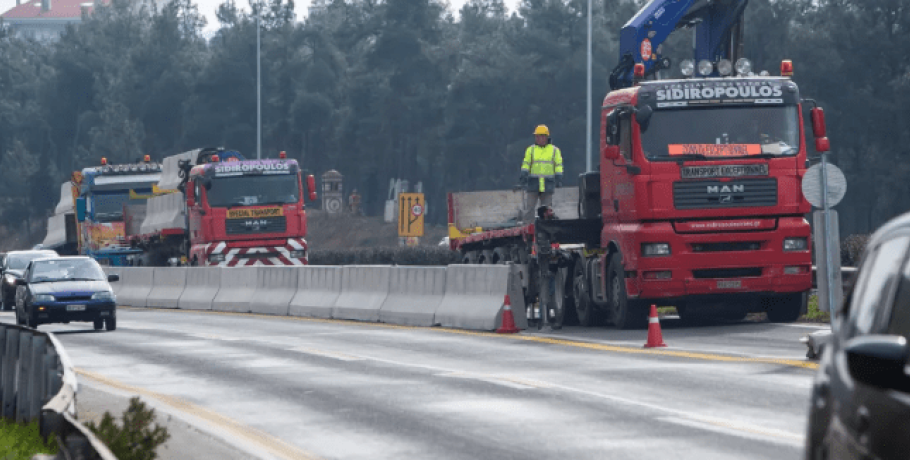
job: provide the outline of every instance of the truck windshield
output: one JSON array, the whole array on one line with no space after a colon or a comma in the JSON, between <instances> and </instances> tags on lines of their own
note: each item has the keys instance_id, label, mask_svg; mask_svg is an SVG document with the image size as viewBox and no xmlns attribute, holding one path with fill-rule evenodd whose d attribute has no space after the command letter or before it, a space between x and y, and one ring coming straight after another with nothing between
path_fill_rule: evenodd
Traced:
<instances>
[{"instance_id":1,"label":"truck windshield","mask_svg":"<svg viewBox=\"0 0 910 460\"><path fill-rule=\"evenodd\" d=\"M286 204L297 203L299 199L299 191L298 176L294 174L284 174L282 175L254 175L230 177L213 178L211 187L207 192L207 198L209 206L216 207L245 206L276 204Z\"/></svg>"},{"instance_id":2,"label":"truck windshield","mask_svg":"<svg viewBox=\"0 0 910 460\"><path fill-rule=\"evenodd\" d=\"M651 117L647 127L641 134L642 150L649 160L671 160L695 157L699 159L721 160L733 157L764 156L786 156L797 155L799 148L799 117L797 105L765 107L715 107L690 109L656 110Z\"/></svg>"},{"instance_id":3,"label":"truck windshield","mask_svg":"<svg viewBox=\"0 0 910 460\"><path fill-rule=\"evenodd\" d=\"M123 207L127 204L139 204L144 203L145 199L130 200L128 193L106 193L102 194L97 193L93 195L94 220L97 222L118 222L123 220ZM148 193L148 191L137 190L136 193Z\"/></svg>"}]
</instances>

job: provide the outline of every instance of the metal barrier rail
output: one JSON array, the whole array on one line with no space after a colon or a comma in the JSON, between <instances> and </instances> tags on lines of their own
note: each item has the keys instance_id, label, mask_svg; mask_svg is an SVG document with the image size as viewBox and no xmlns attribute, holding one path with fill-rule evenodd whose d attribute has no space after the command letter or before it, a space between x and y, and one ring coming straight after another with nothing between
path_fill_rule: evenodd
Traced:
<instances>
[{"instance_id":1,"label":"metal barrier rail","mask_svg":"<svg viewBox=\"0 0 910 460\"><path fill-rule=\"evenodd\" d=\"M841 267L841 276L845 293L850 283L853 279L857 271L857 267ZM812 288L817 290L817 267L813 265L812 268Z\"/></svg>"},{"instance_id":2,"label":"metal barrier rail","mask_svg":"<svg viewBox=\"0 0 910 460\"><path fill-rule=\"evenodd\" d=\"M54 433L63 458L77 458L111 460L117 459L104 444L76 419L75 397L78 386L72 364L64 349L54 335L11 324L0 324L0 416L21 423L29 423L38 419L41 435L46 438Z\"/></svg>"}]
</instances>

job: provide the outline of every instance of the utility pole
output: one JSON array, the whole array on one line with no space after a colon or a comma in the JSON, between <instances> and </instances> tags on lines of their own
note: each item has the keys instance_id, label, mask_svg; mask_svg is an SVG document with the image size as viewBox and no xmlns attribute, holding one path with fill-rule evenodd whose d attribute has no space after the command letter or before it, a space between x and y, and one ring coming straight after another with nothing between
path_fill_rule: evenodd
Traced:
<instances>
[{"instance_id":1,"label":"utility pole","mask_svg":"<svg viewBox=\"0 0 910 460\"><path fill-rule=\"evenodd\" d=\"M592 0L588 0L587 5L588 11L587 26L588 24L587 39L587 100L586 144L586 172L592 171L592 80Z\"/></svg>"},{"instance_id":2,"label":"utility pole","mask_svg":"<svg viewBox=\"0 0 910 460\"><path fill-rule=\"evenodd\" d=\"M256 22L257 50L257 129L257 160L261 158L261 51L260 28L262 4L260 0L257 7Z\"/></svg>"}]
</instances>

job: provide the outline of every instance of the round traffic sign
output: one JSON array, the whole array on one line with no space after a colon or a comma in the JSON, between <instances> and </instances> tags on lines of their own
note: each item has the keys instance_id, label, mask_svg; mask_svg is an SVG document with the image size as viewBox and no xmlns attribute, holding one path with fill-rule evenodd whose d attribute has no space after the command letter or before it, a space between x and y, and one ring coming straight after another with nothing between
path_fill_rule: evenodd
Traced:
<instances>
[{"instance_id":1,"label":"round traffic sign","mask_svg":"<svg viewBox=\"0 0 910 460\"><path fill-rule=\"evenodd\" d=\"M422 215L423 211L423 207L419 204L412 205L411 212L413 216L418 217Z\"/></svg>"},{"instance_id":2,"label":"round traffic sign","mask_svg":"<svg viewBox=\"0 0 910 460\"><path fill-rule=\"evenodd\" d=\"M818 164L809 168L803 178L801 186L803 194L812 205L818 208L823 207L822 198L821 169L822 164ZM836 166L829 163L826 167L827 187L828 191L827 196L828 206L835 206L842 200L845 195L847 187L846 179L842 171Z\"/></svg>"},{"instance_id":3,"label":"round traffic sign","mask_svg":"<svg viewBox=\"0 0 910 460\"><path fill-rule=\"evenodd\" d=\"M330 213L337 213L341 211L342 205L341 200L337 198L331 198L326 200L326 210Z\"/></svg>"}]
</instances>

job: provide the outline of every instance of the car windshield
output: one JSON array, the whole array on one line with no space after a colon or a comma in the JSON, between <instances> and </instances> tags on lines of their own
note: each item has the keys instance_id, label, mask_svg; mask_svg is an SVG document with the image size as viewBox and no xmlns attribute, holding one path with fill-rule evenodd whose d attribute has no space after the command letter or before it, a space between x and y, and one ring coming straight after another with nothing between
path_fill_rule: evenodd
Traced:
<instances>
[{"instance_id":1,"label":"car windshield","mask_svg":"<svg viewBox=\"0 0 910 460\"><path fill-rule=\"evenodd\" d=\"M213 178L211 187L207 192L207 198L209 206L216 207L245 206L298 203L299 195L298 176L294 174L283 174L281 175L259 175Z\"/></svg>"},{"instance_id":2,"label":"car windshield","mask_svg":"<svg viewBox=\"0 0 910 460\"><path fill-rule=\"evenodd\" d=\"M797 106L771 106L767 107L741 106L737 107L718 107L687 109L655 110L641 136L641 141L644 154L650 160L672 160L693 158L711 160L722 160L734 157L765 156L786 156L797 155L799 148L799 115Z\"/></svg>"},{"instance_id":3,"label":"car windshield","mask_svg":"<svg viewBox=\"0 0 910 460\"><path fill-rule=\"evenodd\" d=\"M42 282L65 281L101 281L107 279L100 266L93 259L55 259L49 260L36 261L32 266L29 282L35 283Z\"/></svg>"},{"instance_id":4,"label":"car windshield","mask_svg":"<svg viewBox=\"0 0 910 460\"><path fill-rule=\"evenodd\" d=\"M51 257L55 257L58 255L53 252L31 252L33 253L11 254L7 257L8 264L7 268L14 270L22 270L26 268L29 262L35 259Z\"/></svg>"},{"instance_id":5,"label":"car windshield","mask_svg":"<svg viewBox=\"0 0 910 460\"><path fill-rule=\"evenodd\" d=\"M102 194L94 194L93 199L94 220L98 222L111 222L122 221L123 217L123 207L127 204L141 204L145 202L144 198L131 200L127 193L114 193L112 194L104 193ZM137 193L142 193L138 190Z\"/></svg>"}]
</instances>

